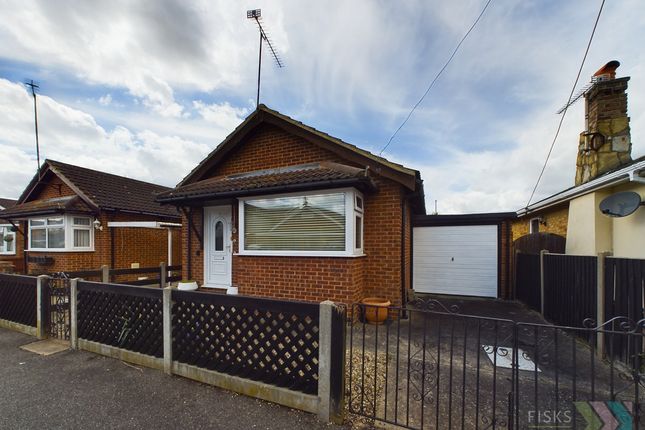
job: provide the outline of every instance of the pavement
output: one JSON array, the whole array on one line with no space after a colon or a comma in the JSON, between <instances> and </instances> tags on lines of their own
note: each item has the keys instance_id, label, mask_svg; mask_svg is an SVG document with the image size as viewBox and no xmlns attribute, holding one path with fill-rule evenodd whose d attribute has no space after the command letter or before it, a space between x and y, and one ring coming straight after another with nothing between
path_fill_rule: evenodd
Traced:
<instances>
[{"instance_id":1,"label":"pavement","mask_svg":"<svg viewBox=\"0 0 645 430\"><path fill-rule=\"evenodd\" d=\"M39 355L18 348L34 341L32 337L0 328L0 429L150 429L312 429L337 429L341 427L320 423L314 415L237 394L175 376L169 376L159 371L131 365L120 361L86 352L68 350L48 356Z\"/></svg>"}]
</instances>

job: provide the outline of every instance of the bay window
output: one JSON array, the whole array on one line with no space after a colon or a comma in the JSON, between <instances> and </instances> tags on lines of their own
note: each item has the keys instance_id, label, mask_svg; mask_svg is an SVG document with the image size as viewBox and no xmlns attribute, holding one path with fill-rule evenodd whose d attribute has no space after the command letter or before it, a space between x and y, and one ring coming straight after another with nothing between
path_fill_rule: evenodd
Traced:
<instances>
[{"instance_id":1,"label":"bay window","mask_svg":"<svg viewBox=\"0 0 645 430\"><path fill-rule=\"evenodd\" d=\"M15 255L16 251L16 233L13 231L13 227L10 225L0 225L0 255Z\"/></svg>"},{"instance_id":2,"label":"bay window","mask_svg":"<svg viewBox=\"0 0 645 430\"><path fill-rule=\"evenodd\" d=\"M44 218L34 218L29 220L29 250L56 251L88 251L93 250L93 241L92 220L88 217L68 215L61 215Z\"/></svg>"},{"instance_id":3,"label":"bay window","mask_svg":"<svg viewBox=\"0 0 645 430\"><path fill-rule=\"evenodd\" d=\"M355 189L322 191L306 193L241 199L239 204L240 222L240 255L280 255L347 256L362 255L363 229L362 220L363 206L363 198Z\"/></svg>"}]
</instances>

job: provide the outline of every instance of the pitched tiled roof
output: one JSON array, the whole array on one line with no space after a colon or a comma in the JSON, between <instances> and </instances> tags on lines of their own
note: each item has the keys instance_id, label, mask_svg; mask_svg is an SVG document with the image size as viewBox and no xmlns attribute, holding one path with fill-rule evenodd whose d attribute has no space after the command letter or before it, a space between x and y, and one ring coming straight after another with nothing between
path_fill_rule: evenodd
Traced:
<instances>
[{"instance_id":1,"label":"pitched tiled roof","mask_svg":"<svg viewBox=\"0 0 645 430\"><path fill-rule=\"evenodd\" d=\"M17 202L17 200L10 199L4 198L0 198L0 206L0 210L2 210L1 208L3 208L7 209L13 207Z\"/></svg>"},{"instance_id":2,"label":"pitched tiled roof","mask_svg":"<svg viewBox=\"0 0 645 430\"><path fill-rule=\"evenodd\" d=\"M20 204L1 212L1 217L6 217L17 218L23 216L30 216L69 212L86 213L90 213L92 210L87 204L83 202L79 196L66 196L40 200L35 200Z\"/></svg>"},{"instance_id":3,"label":"pitched tiled roof","mask_svg":"<svg viewBox=\"0 0 645 430\"><path fill-rule=\"evenodd\" d=\"M367 170L329 162L322 162L272 169L255 171L239 174L215 177L188 184L163 193L158 196L158 201L169 203L175 201L209 197L216 198L230 197L271 192L282 192L307 188L360 185L369 188L373 188L373 184L366 171Z\"/></svg>"},{"instance_id":4,"label":"pitched tiled roof","mask_svg":"<svg viewBox=\"0 0 645 430\"><path fill-rule=\"evenodd\" d=\"M240 131L244 129L259 118L274 118L303 130L331 145L345 150L360 156L364 160L370 160L377 163L381 166L396 172L405 176L410 176L417 179L420 187L420 175L418 171L406 167L400 164L392 162L378 155L372 153L314 128L268 107L261 103L254 112L250 115L237 127L203 160L177 185L180 186L189 183L195 176L198 180L200 175L207 168L212 159L226 148L233 140Z\"/></svg>"},{"instance_id":5,"label":"pitched tiled roof","mask_svg":"<svg viewBox=\"0 0 645 430\"><path fill-rule=\"evenodd\" d=\"M180 217L175 208L161 205L155 201L156 195L171 188L166 187L133 179L81 167L52 160L46 160L42 169L43 176L48 169L58 176L91 205L104 210L116 210L169 217ZM39 185L36 177L20 198L19 202L25 202L34 189Z\"/></svg>"}]
</instances>

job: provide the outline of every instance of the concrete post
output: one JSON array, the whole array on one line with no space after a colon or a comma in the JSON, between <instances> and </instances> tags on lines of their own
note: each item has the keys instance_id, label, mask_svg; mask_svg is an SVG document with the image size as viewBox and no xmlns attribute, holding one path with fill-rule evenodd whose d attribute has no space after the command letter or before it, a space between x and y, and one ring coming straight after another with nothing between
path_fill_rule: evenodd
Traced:
<instances>
[{"instance_id":1,"label":"concrete post","mask_svg":"<svg viewBox=\"0 0 645 430\"><path fill-rule=\"evenodd\" d=\"M108 265L103 265L101 266L102 276L102 283L109 283L110 281L110 276L109 272L110 268Z\"/></svg>"},{"instance_id":2,"label":"concrete post","mask_svg":"<svg viewBox=\"0 0 645 430\"><path fill-rule=\"evenodd\" d=\"M597 308L596 323L598 327L605 322L605 293L606 289L605 276L605 258L613 254L610 252L600 252L597 257ZM604 338L604 334L600 331L597 336L596 351L600 358L604 357L605 351Z\"/></svg>"},{"instance_id":3,"label":"concrete post","mask_svg":"<svg viewBox=\"0 0 645 430\"><path fill-rule=\"evenodd\" d=\"M171 375L172 373L172 296L172 292L171 288L167 287L163 289L163 301L162 305L163 323L163 336L164 358L164 373Z\"/></svg>"},{"instance_id":4,"label":"concrete post","mask_svg":"<svg viewBox=\"0 0 645 430\"><path fill-rule=\"evenodd\" d=\"M160 287L162 288L166 288L167 284L167 278L166 263L162 262L160 264Z\"/></svg>"},{"instance_id":5,"label":"concrete post","mask_svg":"<svg viewBox=\"0 0 645 430\"><path fill-rule=\"evenodd\" d=\"M548 250L540 250L540 287L541 291L540 295L541 299L541 313L544 318L545 312L545 281L544 277L545 257L548 253Z\"/></svg>"},{"instance_id":6,"label":"concrete post","mask_svg":"<svg viewBox=\"0 0 645 430\"><path fill-rule=\"evenodd\" d=\"M50 277L46 275L41 275L37 277L37 335L38 339L43 339L47 338L47 316L46 314L47 310L46 301L49 297L47 293L47 283Z\"/></svg>"},{"instance_id":7,"label":"concrete post","mask_svg":"<svg viewBox=\"0 0 645 430\"><path fill-rule=\"evenodd\" d=\"M343 390L345 351L345 319L344 310L330 301L320 302L319 319L319 351L318 388L319 406L318 417L325 422L343 423Z\"/></svg>"},{"instance_id":8,"label":"concrete post","mask_svg":"<svg viewBox=\"0 0 645 430\"><path fill-rule=\"evenodd\" d=\"M78 349L77 317L77 306L78 278L70 280L70 321L70 345L71 349L76 350Z\"/></svg>"}]
</instances>

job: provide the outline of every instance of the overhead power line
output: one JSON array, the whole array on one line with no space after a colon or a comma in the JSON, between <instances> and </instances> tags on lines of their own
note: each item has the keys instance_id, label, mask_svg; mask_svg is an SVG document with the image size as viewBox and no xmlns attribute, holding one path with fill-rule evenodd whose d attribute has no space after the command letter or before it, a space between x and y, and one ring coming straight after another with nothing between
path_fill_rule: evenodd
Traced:
<instances>
[{"instance_id":1,"label":"overhead power line","mask_svg":"<svg viewBox=\"0 0 645 430\"><path fill-rule=\"evenodd\" d=\"M389 139L387 143L380 152L380 156L389 146L398 133L405 125L411 117L415 110L420 105L431 89L453 59L463 43L475 27L482 17L492 0L488 0L481 11L479 15L459 42L446 62L431 82L425 92L415 105L412 108L405 119Z\"/></svg>"},{"instance_id":2,"label":"overhead power line","mask_svg":"<svg viewBox=\"0 0 645 430\"><path fill-rule=\"evenodd\" d=\"M602 0L597 16L595 20L591 34L574 83L573 85L567 102L562 110L562 114L559 121L556 131L540 173L525 208L528 209L542 178L551 155L563 124L568 109L572 103L572 99L574 96L574 92L577 86L579 79L590 49L605 2L605 0Z\"/></svg>"}]
</instances>

